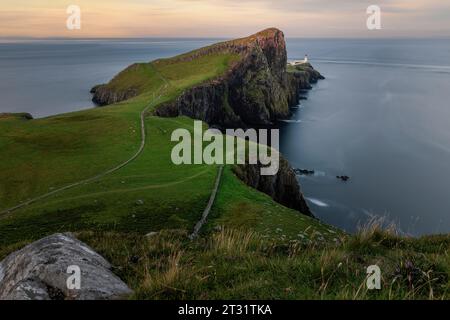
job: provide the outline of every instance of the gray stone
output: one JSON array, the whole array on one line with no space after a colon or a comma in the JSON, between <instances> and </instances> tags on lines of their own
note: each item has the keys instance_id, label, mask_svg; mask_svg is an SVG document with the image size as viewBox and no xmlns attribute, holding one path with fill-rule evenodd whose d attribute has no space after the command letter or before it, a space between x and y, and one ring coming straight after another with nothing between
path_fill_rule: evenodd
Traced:
<instances>
[{"instance_id":1,"label":"gray stone","mask_svg":"<svg viewBox=\"0 0 450 320\"><path fill-rule=\"evenodd\" d=\"M11 254L0 263L0 300L55 300L59 299L86 300L125 299L132 292L124 282L111 272L112 266L102 257L85 244L75 238L70 234L56 234L37 241ZM72 275L68 273L68 266L79 266L81 273L81 285L79 290L67 288L67 280Z\"/></svg>"}]
</instances>

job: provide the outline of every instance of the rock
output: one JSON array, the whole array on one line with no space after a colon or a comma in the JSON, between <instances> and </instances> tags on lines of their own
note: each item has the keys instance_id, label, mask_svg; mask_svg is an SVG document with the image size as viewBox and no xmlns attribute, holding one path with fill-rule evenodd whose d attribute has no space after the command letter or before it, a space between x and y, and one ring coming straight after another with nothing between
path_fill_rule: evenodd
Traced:
<instances>
[{"instance_id":1,"label":"rock","mask_svg":"<svg viewBox=\"0 0 450 320\"><path fill-rule=\"evenodd\" d=\"M345 182L347 182L350 178L351 177L345 176L337 176L336 178L341 180Z\"/></svg>"},{"instance_id":2,"label":"rock","mask_svg":"<svg viewBox=\"0 0 450 320\"><path fill-rule=\"evenodd\" d=\"M287 207L298 211L304 215L313 216L313 214L307 204L301 191L295 172L286 159L280 154L279 170L276 175L270 176L264 176L260 174L261 170L261 164L252 165L248 164L242 165L238 165L234 167L234 173L244 182L248 185L270 196L274 200Z\"/></svg>"},{"instance_id":3,"label":"rock","mask_svg":"<svg viewBox=\"0 0 450 320\"><path fill-rule=\"evenodd\" d=\"M294 172L299 175L314 175L315 173L315 171L314 170L298 169L294 169Z\"/></svg>"},{"instance_id":4,"label":"rock","mask_svg":"<svg viewBox=\"0 0 450 320\"><path fill-rule=\"evenodd\" d=\"M102 257L85 244L76 239L70 234L55 234L35 242L18 251L11 254L0 263L0 300L54 300L58 299L79 300L99 300L124 299L133 292L115 275L111 271L112 266ZM79 266L81 274L80 280L81 284L80 289L68 289L67 282L71 274L67 273L70 266Z\"/></svg>"},{"instance_id":5,"label":"rock","mask_svg":"<svg viewBox=\"0 0 450 320\"><path fill-rule=\"evenodd\" d=\"M139 94L139 90L137 88L131 87L120 90L111 89L108 85L101 84L93 87L90 91L93 95L92 101L99 106L103 106L113 104L122 101L130 99L137 96ZM121 72L127 72L134 69L136 65L133 65Z\"/></svg>"}]
</instances>

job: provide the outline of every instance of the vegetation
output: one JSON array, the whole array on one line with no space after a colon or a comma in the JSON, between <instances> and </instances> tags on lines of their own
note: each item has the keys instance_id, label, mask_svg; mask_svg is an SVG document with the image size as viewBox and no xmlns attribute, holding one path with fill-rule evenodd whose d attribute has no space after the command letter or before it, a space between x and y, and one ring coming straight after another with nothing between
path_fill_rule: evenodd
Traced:
<instances>
[{"instance_id":1,"label":"vegetation","mask_svg":"<svg viewBox=\"0 0 450 320\"><path fill-rule=\"evenodd\" d=\"M427 237L420 239L402 238L388 231L370 229L362 230L354 237L341 237L338 243L272 241L261 237L257 232L225 228L193 241L189 241L185 230L167 230L150 237L135 234L82 232L78 236L91 245L115 265L117 274L128 282L135 291L133 299L449 299L449 263L448 246L450 242L450 236ZM382 290L369 291L366 286L367 266L377 264L382 269Z\"/></svg>"}]
</instances>

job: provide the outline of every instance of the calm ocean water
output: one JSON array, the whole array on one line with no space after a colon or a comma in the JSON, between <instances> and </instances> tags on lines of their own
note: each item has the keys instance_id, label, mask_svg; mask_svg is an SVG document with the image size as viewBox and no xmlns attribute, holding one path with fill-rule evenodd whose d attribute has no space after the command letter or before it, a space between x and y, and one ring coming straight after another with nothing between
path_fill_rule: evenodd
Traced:
<instances>
[{"instance_id":1,"label":"calm ocean water","mask_svg":"<svg viewBox=\"0 0 450 320\"><path fill-rule=\"evenodd\" d=\"M450 232L450 40L366 40L288 39L289 58L302 58L307 52L314 66L327 77L306 94L309 98L295 111L291 122L281 122L281 150L296 168L316 170L316 176L301 177L302 188L315 214L324 221L351 231L373 215L381 215L398 224L403 231L414 235ZM0 112L31 112L36 118L93 107L89 90L93 85L105 82L129 64L171 56L216 42L216 39L163 39L125 40L45 41L0 41ZM348 175L352 179L346 183L337 180L335 175Z\"/></svg>"}]
</instances>

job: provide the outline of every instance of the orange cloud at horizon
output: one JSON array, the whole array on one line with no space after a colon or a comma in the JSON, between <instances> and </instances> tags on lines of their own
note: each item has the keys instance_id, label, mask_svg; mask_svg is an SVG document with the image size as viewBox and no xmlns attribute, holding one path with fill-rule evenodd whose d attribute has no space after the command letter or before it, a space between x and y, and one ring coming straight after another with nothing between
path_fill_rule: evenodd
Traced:
<instances>
[{"instance_id":1,"label":"orange cloud at horizon","mask_svg":"<svg viewBox=\"0 0 450 320\"><path fill-rule=\"evenodd\" d=\"M17 0L13 3L0 4L0 37L150 37L154 36L167 37L230 37L246 35L268 27L274 26L284 30L288 36L309 37L420 36L450 36L450 5L437 0L378 0L382 10L383 29L374 33L366 29L366 8L375 1L361 0L281 0L277 1L261 0L132 0L125 1L117 0ZM81 6L82 30L67 30L66 25L67 15L66 8L71 4Z\"/></svg>"}]
</instances>

